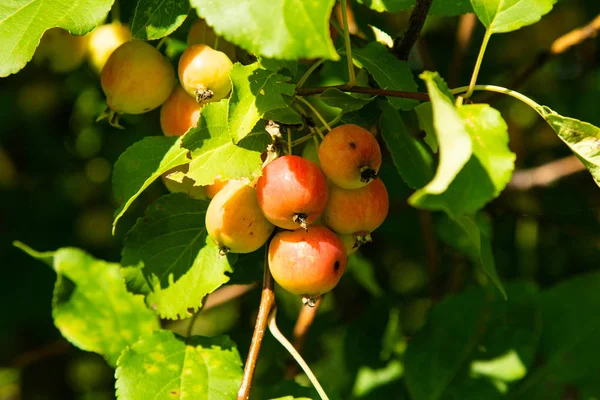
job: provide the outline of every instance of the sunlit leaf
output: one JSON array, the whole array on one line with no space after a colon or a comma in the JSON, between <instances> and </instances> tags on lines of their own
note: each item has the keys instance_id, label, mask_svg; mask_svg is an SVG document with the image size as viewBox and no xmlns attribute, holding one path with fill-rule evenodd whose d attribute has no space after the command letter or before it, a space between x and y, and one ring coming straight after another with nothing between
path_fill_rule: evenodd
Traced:
<instances>
[{"instance_id":1,"label":"sunlit leaf","mask_svg":"<svg viewBox=\"0 0 600 400\"><path fill-rule=\"evenodd\" d=\"M131 29L132 37L141 40L150 40L159 39L172 33L185 21L190 9L189 1L185 0L173 0L169 1L159 0L138 0L134 13Z\"/></svg>"},{"instance_id":2,"label":"sunlit leaf","mask_svg":"<svg viewBox=\"0 0 600 400\"><path fill-rule=\"evenodd\" d=\"M514 31L524 26L530 25L539 21L541 17L550 11L557 0L470 0L473 8L479 19L488 29L492 33L498 33Z\"/></svg>"}]
</instances>

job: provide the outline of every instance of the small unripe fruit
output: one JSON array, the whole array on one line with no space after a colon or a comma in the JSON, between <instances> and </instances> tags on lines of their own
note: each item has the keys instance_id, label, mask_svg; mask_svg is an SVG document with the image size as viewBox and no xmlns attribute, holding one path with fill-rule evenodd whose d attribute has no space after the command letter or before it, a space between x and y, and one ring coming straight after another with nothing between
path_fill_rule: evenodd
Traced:
<instances>
[{"instance_id":1,"label":"small unripe fruit","mask_svg":"<svg viewBox=\"0 0 600 400\"><path fill-rule=\"evenodd\" d=\"M197 44L189 47L182 55L179 62L178 69L180 83L187 93L196 98L198 103L217 102L226 97L231 90L232 86L229 77L229 73L233 65L230 59L222 52L213 49L207 45Z\"/></svg>"},{"instance_id":2,"label":"small unripe fruit","mask_svg":"<svg viewBox=\"0 0 600 400\"><path fill-rule=\"evenodd\" d=\"M129 27L120 23L116 22L110 24L106 24L98 27L89 35L88 48L89 61L92 66L98 73L100 72L110 56L118 47L130 40L131 34Z\"/></svg>"},{"instance_id":3,"label":"small unripe fruit","mask_svg":"<svg viewBox=\"0 0 600 400\"><path fill-rule=\"evenodd\" d=\"M70 33L60 28L51 28L45 32L35 53L34 58L37 62L46 63L51 71L58 73L66 73L72 71L81 65L85 59L87 48L87 37L71 35Z\"/></svg>"},{"instance_id":4,"label":"small unripe fruit","mask_svg":"<svg viewBox=\"0 0 600 400\"><path fill-rule=\"evenodd\" d=\"M101 72L101 80L102 88L107 97L107 103L110 109L116 113L135 114L141 114L152 110L158 107L167 100L175 85L175 76L173 68L167 59L153 46L143 41L132 41L122 45L112 53Z\"/></svg>"},{"instance_id":5,"label":"small unripe fruit","mask_svg":"<svg viewBox=\"0 0 600 400\"><path fill-rule=\"evenodd\" d=\"M349 189L355 189L365 186L375 179L381 165L381 151L378 142L371 133L359 126L352 124L345 124L332 129L325 137L319 148L318 154L321 168L325 174L333 183L342 188Z\"/></svg>"},{"instance_id":6,"label":"small unripe fruit","mask_svg":"<svg viewBox=\"0 0 600 400\"><path fill-rule=\"evenodd\" d=\"M196 126L201 113L201 107L181 86L177 86L173 91L165 103L161 106L160 115L160 125L165 136L180 136L184 134L191 128Z\"/></svg>"},{"instance_id":7,"label":"small unripe fruit","mask_svg":"<svg viewBox=\"0 0 600 400\"><path fill-rule=\"evenodd\" d=\"M308 231L301 229L279 232L273 238L269 246L268 257L270 271L274 279L281 287L294 294L312 298L330 291L336 286L345 270L347 259L346 253L340 238L324 226L315 225L310 227Z\"/></svg>"},{"instance_id":8,"label":"small unripe fruit","mask_svg":"<svg viewBox=\"0 0 600 400\"><path fill-rule=\"evenodd\" d=\"M206 193L209 198L214 198L218 192L219 192L226 186L229 181L230 180L223 180L215 179L213 184L206 185L205 187Z\"/></svg>"},{"instance_id":9,"label":"small unripe fruit","mask_svg":"<svg viewBox=\"0 0 600 400\"><path fill-rule=\"evenodd\" d=\"M336 232L343 235L348 234L353 234L363 242L371 240L369 234L382 224L387 215L389 206L389 200L387 191L381 179L377 178L368 185L358 189L344 189L334 185L330 185L329 192L329 200L326 208L322 216L324 223Z\"/></svg>"},{"instance_id":10,"label":"small unripe fruit","mask_svg":"<svg viewBox=\"0 0 600 400\"><path fill-rule=\"evenodd\" d=\"M205 20L199 19L193 24L188 32L187 41L188 47L197 44L204 44L213 47L217 50L221 51L227 55L234 63L236 59L236 55L235 46L231 43L222 38L217 36L213 29L208 25L207 25ZM214 47L216 43L217 47Z\"/></svg>"},{"instance_id":11,"label":"small unripe fruit","mask_svg":"<svg viewBox=\"0 0 600 400\"><path fill-rule=\"evenodd\" d=\"M217 193L210 203L206 213L206 227L208 234L221 250L221 254L232 253L250 253L260 248L267 241L274 229L273 225L263 216L257 202L255 189L249 186L244 181L232 180L222 190Z\"/></svg>"},{"instance_id":12,"label":"small unripe fruit","mask_svg":"<svg viewBox=\"0 0 600 400\"><path fill-rule=\"evenodd\" d=\"M316 220L321 215L327 204L328 194L327 180L317 165L301 157L292 155L287 155L270 162L263 170L263 175L257 180L257 196L260 207L266 218L278 227L293 230L301 227L305 228Z\"/></svg>"}]
</instances>

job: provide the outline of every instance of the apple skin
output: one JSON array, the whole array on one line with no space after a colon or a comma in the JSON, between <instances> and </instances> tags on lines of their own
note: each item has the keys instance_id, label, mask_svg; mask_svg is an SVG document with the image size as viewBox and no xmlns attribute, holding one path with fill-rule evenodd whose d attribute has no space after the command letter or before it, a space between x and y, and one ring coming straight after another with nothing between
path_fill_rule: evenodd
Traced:
<instances>
[{"instance_id":1,"label":"apple skin","mask_svg":"<svg viewBox=\"0 0 600 400\"><path fill-rule=\"evenodd\" d=\"M199 44L204 44L215 48L215 50L223 51L234 63L236 60L236 54L235 45L216 35L212 27L209 26L204 19L198 19L190 28L187 35L187 42L188 46ZM214 47L216 42L217 47Z\"/></svg>"},{"instance_id":2,"label":"apple skin","mask_svg":"<svg viewBox=\"0 0 600 400\"><path fill-rule=\"evenodd\" d=\"M210 198L214 198L218 192L219 192L228 184L229 180L225 180L215 179L213 184L206 185L205 187L206 195Z\"/></svg>"},{"instance_id":3,"label":"apple skin","mask_svg":"<svg viewBox=\"0 0 600 400\"><path fill-rule=\"evenodd\" d=\"M310 161L298 156L287 155L278 158L266 165L261 176L258 180L256 185L258 202L263 213L268 220L275 225L282 228L292 230L309 225L319 218L328 203L328 185L325 177L317 165Z\"/></svg>"},{"instance_id":4,"label":"apple skin","mask_svg":"<svg viewBox=\"0 0 600 400\"><path fill-rule=\"evenodd\" d=\"M243 181L231 180L222 190L217 193L210 203L206 213L206 227L208 234L221 250L221 254L232 253L249 253L255 251L265 244L275 228L263 215L257 203L255 189Z\"/></svg>"},{"instance_id":5,"label":"apple skin","mask_svg":"<svg viewBox=\"0 0 600 400\"><path fill-rule=\"evenodd\" d=\"M128 26L117 22L101 25L89 34L88 47L88 59L93 69L100 73L111 54L120 46L130 40L131 36L130 30Z\"/></svg>"},{"instance_id":6,"label":"apple skin","mask_svg":"<svg viewBox=\"0 0 600 400\"><path fill-rule=\"evenodd\" d=\"M358 189L344 189L332 184L329 186L329 200L326 208L322 216L323 222L334 231L341 235L355 234L356 235L366 237L383 223L387 215L389 207L389 202L388 193L383 183L380 178L377 178L366 186Z\"/></svg>"},{"instance_id":7,"label":"apple skin","mask_svg":"<svg viewBox=\"0 0 600 400\"><path fill-rule=\"evenodd\" d=\"M372 182L380 168L382 159L380 146L374 136L367 130L357 125L351 124L345 124L332 129L325 137L319 148L318 154L321 168L327 177L338 186L345 189L355 189L363 187Z\"/></svg>"},{"instance_id":8,"label":"apple skin","mask_svg":"<svg viewBox=\"0 0 600 400\"><path fill-rule=\"evenodd\" d=\"M338 283L346 268L347 256L341 239L329 229L321 225L314 225L309 227L307 231L300 229L293 231L283 231L276 234L270 242L268 254L269 268L274 279L282 288L294 294L313 298L331 291Z\"/></svg>"},{"instance_id":9,"label":"apple skin","mask_svg":"<svg viewBox=\"0 0 600 400\"><path fill-rule=\"evenodd\" d=\"M182 87L177 85L165 103L161 106L160 115L160 123L162 131L165 136L182 136L191 128L196 126L201 112L201 107L194 98L189 95Z\"/></svg>"},{"instance_id":10,"label":"apple skin","mask_svg":"<svg viewBox=\"0 0 600 400\"><path fill-rule=\"evenodd\" d=\"M178 66L179 79L182 86L188 94L194 97L201 104L211 102L217 102L229 95L232 87L229 77L229 73L233 65L231 61L225 53L215 50L208 46L203 44L197 44L189 47L185 50L180 59Z\"/></svg>"},{"instance_id":11,"label":"apple skin","mask_svg":"<svg viewBox=\"0 0 600 400\"><path fill-rule=\"evenodd\" d=\"M126 114L142 114L157 108L167 100L175 86L175 74L172 65L155 47L143 41L134 40L123 44L112 53L101 72L101 82L102 88L107 98L107 103L110 109L117 113Z\"/></svg>"}]
</instances>

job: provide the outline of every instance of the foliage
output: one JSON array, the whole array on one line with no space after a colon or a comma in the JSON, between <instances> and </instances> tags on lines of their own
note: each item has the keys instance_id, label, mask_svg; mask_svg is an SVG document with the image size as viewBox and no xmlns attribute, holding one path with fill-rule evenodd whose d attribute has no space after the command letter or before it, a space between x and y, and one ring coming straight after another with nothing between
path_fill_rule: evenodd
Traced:
<instances>
[{"instance_id":1,"label":"foliage","mask_svg":"<svg viewBox=\"0 0 600 400\"><path fill-rule=\"evenodd\" d=\"M425 47L430 34L463 13L474 12L485 31L478 55L469 54L476 66L460 79L472 78L469 86L459 87L444 67L430 72L419 56L400 61L388 42L381 44L368 26L378 26L378 37L393 34L401 39L406 26L393 15L410 16L415 0L301 1L230 0L112 1L75 0L67 10L61 1L10 2L0 7L0 76L7 81L52 76L40 65L28 65L45 31L57 27L82 37L106 20L128 20L135 40L159 40L157 47L176 69L192 22L202 17L220 38L206 45L225 50L229 41L235 48L235 63L230 72L231 94L220 102L202 103L198 121L182 138L164 137L159 133L158 110L139 116L122 116L123 133L96 119L104 107L98 76L83 66L60 77L77 99L69 118L57 115L80 132L70 148L88 163L81 169L100 183L89 191L104 194L104 226L92 222L80 229L110 247L111 253L91 244L88 252L72 246L77 240L51 235L59 221L46 223L45 240L16 229L12 237L37 248L52 247L41 253L18 241L13 244L30 256L49 265L55 274L50 317L63 338L80 350L99 354L105 361L85 364L105 373L111 396L121 399L178 398L234 399L242 382L245 359L251 344L265 262L265 246L250 254L228 254L210 238L204 223L210 198L190 194L219 181L239 179L254 183L275 154L292 152L318 162L318 142L332 127L351 122L372 131L381 146L384 160L378 175L387 186L391 205L387 220L373 235L373 241L348 258L347 272L336 289L321 299L309 332L295 341L329 398L352 399L398 398L415 400L564 398L570 389L588 400L599 396L596 365L600 279L597 271L598 245L597 187L600 181L600 121L594 112L585 113L564 103L566 89L533 91L542 105L519 91L476 83L505 74L499 53L512 47L497 45L544 25L553 39L560 34L543 22L568 6L552 0L485 0L434 1L429 14L434 17L421 34ZM287 362L288 353L267 334L261 350L252 392L256 398L301 399L323 397L321 389ZM571 185L528 192L511 192L511 183L524 166L572 153L592 175ZM299 298L275 287L280 327L289 338L298 316L307 312ZM56 173L45 159L57 151L38 138L30 143L47 178ZM69 215L65 196L54 196L41 214ZM0 397L16 384L18 372L0 370ZM73 199L90 195L81 180L63 180ZM5 156L0 144L0 183L9 182L12 153ZM30 122L53 120L40 104L34 104ZM94 384L86 385L85 374L72 367L81 392L92 393ZM96 142L112 143L110 162L99 156ZM435 50L433 59L440 66L452 63L449 53ZM488 101L472 92L509 96L506 102ZM43 89L24 99L47 101ZM576 221L564 209L586 209ZM165 179L183 190L166 194ZM0 115L12 122L9 108ZM580 257L572 270L569 258ZM45 132L43 122L34 131Z\"/></svg>"}]
</instances>

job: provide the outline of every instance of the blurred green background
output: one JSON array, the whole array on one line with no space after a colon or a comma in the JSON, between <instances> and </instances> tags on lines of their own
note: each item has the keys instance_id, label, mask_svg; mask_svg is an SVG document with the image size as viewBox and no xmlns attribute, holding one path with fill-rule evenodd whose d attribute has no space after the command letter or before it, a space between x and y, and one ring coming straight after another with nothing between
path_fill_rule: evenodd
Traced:
<instances>
[{"instance_id":1,"label":"blurred green background","mask_svg":"<svg viewBox=\"0 0 600 400\"><path fill-rule=\"evenodd\" d=\"M157 110L142 116L125 116L123 122L128 129L122 131L94 121L105 105L97 74L85 63L75 71L65 75L50 72L46 66L31 62L20 73L0 80L0 250L2 270L0 282L0 399L114 399L113 372L99 356L78 350L65 343L51 321L51 300L55 274L51 269L14 248L11 241L19 240L41 252L71 245L82 248L99 258L118 262L124 234L154 199L166 192L160 181L143 194L113 237L110 228L116 204L111 195L111 172L114 162L126 148L146 135L161 135ZM499 275L505 280L533 280L543 287L597 268L600 260L600 191L587 172L578 172L545 186L522 190L509 188L487 208ZM430 302L431 290L452 294L481 278L474 274L466 257L437 239L440 272L431 285L427 284L427 251L421 221L424 215L406 205L409 189L401 183L388 158L382 172L390 192L392 208L389 221L374 236L376 241L361 252L374 266L376 282L404 307L400 318L409 332L419 329ZM600 39L589 40L550 60L519 89L539 103L547 105L559 113L600 126ZM541 22L512 33L492 36L478 82L505 85L517 71L527 66L558 37L592 20L600 10L597 0L562 0ZM492 97L492 105L500 110L508 123L512 150L517 153L517 169L532 168L569 155L569 150L532 110L510 98ZM415 71L436 69L455 86L467 85L484 29L478 24L460 70L452 63L459 18L430 18L410 62ZM217 311L206 325L210 333L231 329L244 358L260 293L256 291ZM377 15L354 3L356 20L373 20L393 36L402 32L409 14ZM335 299L353 300L370 297L360 276L342 282ZM335 315L347 324L366 310L367 305L349 308L340 300ZM292 325L296 310L293 306L279 318L284 330ZM132 5L122 1L122 20L127 21ZM319 321L313 329L318 333L325 321ZM267 383L266 371L258 372ZM175 35L185 36L185 27ZM266 354L273 342L267 340Z\"/></svg>"}]
</instances>

